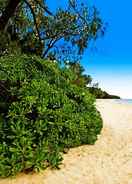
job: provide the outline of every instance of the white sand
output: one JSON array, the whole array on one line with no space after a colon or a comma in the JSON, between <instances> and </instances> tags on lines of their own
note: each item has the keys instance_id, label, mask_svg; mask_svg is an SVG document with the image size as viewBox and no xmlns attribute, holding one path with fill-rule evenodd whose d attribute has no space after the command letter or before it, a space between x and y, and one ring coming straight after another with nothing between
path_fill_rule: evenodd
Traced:
<instances>
[{"instance_id":1,"label":"white sand","mask_svg":"<svg viewBox=\"0 0 132 184\"><path fill-rule=\"evenodd\" d=\"M132 105L123 104L119 104L111 100L97 100L97 107L101 114L104 121L104 127L101 134L98 138L98 140L95 145L89 146L90 145L83 146L76 148L70 150L69 153L64 155L64 160L60 170L52 170L48 169L39 174L27 175L22 174L18 176L14 179L8 179L0 180L0 184L132 184Z\"/></svg>"}]
</instances>

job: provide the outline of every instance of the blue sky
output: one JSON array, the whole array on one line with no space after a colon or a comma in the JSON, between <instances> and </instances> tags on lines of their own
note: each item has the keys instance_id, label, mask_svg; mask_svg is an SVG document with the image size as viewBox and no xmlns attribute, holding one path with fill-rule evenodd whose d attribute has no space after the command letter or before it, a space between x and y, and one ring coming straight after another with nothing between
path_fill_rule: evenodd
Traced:
<instances>
[{"instance_id":1,"label":"blue sky","mask_svg":"<svg viewBox=\"0 0 132 184\"><path fill-rule=\"evenodd\" d=\"M94 43L92 44L92 48L96 48L98 50L89 48L85 52L83 58L82 63L85 68L86 72L92 76L94 82L99 82L99 86L103 89L112 94L119 95L123 98L132 98L132 22L131 17L132 17L131 13L132 4L132 0L121 0L123 1L117 0L106 1L100 0L81 0L88 5L95 5L98 9L103 20L109 24L106 32L104 37L99 39ZM65 6L67 0L55 0L56 4L49 4L51 8L58 6Z\"/></svg>"}]
</instances>

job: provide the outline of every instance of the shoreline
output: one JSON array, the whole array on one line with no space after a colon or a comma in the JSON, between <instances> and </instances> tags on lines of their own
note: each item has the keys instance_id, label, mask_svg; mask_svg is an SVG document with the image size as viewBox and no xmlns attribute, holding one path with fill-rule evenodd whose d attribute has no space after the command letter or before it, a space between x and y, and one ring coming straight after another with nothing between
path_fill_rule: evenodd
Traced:
<instances>
[{"instance_id":1,"label":"shoreline","mask_svg":"<svg viewBox=\"0 0 132 184\"><path fill-rule=\"evenodd\" d=\"M118 104L118 105L131 106L132 108L132 99L96 99L96 100L95 104L102 103L110 103L111 105L111 103L115 105Z\"/></svg>"}]
</instances>

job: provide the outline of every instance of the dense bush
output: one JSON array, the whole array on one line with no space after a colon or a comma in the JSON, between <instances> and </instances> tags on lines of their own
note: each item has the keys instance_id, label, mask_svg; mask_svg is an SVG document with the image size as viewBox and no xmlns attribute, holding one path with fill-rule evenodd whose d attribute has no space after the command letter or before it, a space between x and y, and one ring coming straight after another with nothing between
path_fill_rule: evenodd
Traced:
<instances>
[{"instance_id":1,"label":"dense bush","mask_svg":"<svg viewBox=\"0 0 132 184\"><path fill-rule=\"evenodd\" d=\"M96 109L94 103L94 98L89 94L87 90L78 87L71 82L76 78L76 75L67 68L60 68L57 63L46 61L34 56L15 56L11 55L9 56L4 56L0 58L0 176L3 177L11 175L14 175L19 172L35 171L49 167L47 166L57 167L62 159L62 153L66 147L67 148L78 146L84 144L94 144L97 138L97 134L100 133L102 126L102 121L99 114Z\"/></svg>"}]
</instances>

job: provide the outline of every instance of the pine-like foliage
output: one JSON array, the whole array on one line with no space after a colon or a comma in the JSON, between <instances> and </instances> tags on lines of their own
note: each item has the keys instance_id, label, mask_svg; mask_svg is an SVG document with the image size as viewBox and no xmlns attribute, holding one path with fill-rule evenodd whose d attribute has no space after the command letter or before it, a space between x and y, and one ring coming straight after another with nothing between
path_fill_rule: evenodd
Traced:
<instances>
[{"instance_id":1,"label":"pine-like foliage","mask_svg":"<svg viewBox=\"0 0 132 184\"><path fill-rule=\"evenodd\" d=\"M17 174L18 172L27 171L37 171L45 168L49 166L58 167L58 166L62 159L62 153L66 147L67 148L78 146L84 144L94 144L97 138L97 136L100 132L102 127L102 121L100 115L97 111L94 104L94 98L89 94L87 90L77 86L77 85L71 82L76 79L76 75L68 68L62 68L56 63L42 60L41 58L34 56L28 56L24 55L18 56L11 55L9 56L4 56L0 58L0 176L3 177Z\"/></svg>"}]
</instances>

